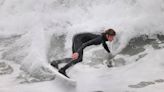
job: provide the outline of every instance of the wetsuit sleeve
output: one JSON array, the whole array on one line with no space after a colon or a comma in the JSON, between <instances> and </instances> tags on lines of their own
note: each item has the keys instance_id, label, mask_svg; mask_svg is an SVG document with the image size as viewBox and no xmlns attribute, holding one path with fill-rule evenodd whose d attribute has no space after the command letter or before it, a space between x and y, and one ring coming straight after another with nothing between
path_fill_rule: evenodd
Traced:
<instances>
[{"instance_id":1,"label":"wetsuit sleeve","mask_svg":"<svg viewBox=\"0 0 164 92\"><path fill-rule=\"evenodd\" d=\"M109 53L110 53L110 51L106 43L104 41L103 44L102 44L105 50Z\"/></svg>"},{"instance_id":2,"label":"wetsuit sleeve","mask_svg":"<svg viewBox=\"0 0 164 92\"><path fill-rule=\"evenodd\" d=\"M102 39L100 38L102 37L98 37L94 39L93 39L82 44L82 45L77 51L78 53L82 51L83 51L84 48L91 45L97 45L101 44Z\"/></svg>"}]
</instances>

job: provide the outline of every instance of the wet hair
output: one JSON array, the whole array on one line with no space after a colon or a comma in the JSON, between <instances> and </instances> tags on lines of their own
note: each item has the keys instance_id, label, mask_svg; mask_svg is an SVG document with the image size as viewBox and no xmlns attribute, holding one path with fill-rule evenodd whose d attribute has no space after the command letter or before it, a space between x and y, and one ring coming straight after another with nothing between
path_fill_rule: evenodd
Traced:
<instances>
[{"instance_id":1,"label":"wet hair","mask_svg":"<svg viewBox=\"0 0 164 92\"><path fill-rule=\"evenodd\" d=\"M116 32L112 29L109 29L105 30L104 34L107 35L115 36L116 34Z\"/></svg>"}]
</instances>

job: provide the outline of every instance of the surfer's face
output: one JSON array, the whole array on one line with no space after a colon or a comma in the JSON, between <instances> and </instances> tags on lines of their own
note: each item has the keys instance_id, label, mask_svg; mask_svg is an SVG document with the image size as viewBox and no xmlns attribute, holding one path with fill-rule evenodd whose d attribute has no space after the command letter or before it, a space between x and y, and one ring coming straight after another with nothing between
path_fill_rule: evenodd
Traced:
<instances>
[{"instance_id":1,"label":"surfer's face","mask_svg":"<svg viewBox=\"0 0 164 92\"><path fill-rule=\"evenodd\" d=\"M108 41L112 42L114 38L114 36L110 35L106 35L106 37L108 40Z\"/></svg>"}]
</instances>

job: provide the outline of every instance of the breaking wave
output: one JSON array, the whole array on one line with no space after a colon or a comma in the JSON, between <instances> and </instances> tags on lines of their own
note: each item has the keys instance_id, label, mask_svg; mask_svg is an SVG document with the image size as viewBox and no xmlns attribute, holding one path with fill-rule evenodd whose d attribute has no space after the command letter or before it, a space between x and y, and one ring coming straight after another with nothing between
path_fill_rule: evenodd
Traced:
<instances>
[{"instance_id":1,"label":"breaking wave","mask_svg":"<svg viewBox=\"0 0 164 92\"><path fill-rule=\"evenodd\" d=\"M21 65L21 70L25 71L32 76L37 78L44 79L48 76L53 76L49 70L48 65L51 60L55 59L59 59L63 57L63 56L68 57L71 55L72 36L77 33L84 32L97 32L99 33L106 29L111 28L115 29L117 33L117 36L113 44L112 53L132 56L136 55L145 56L138 54L145 51L145 46L150 45L155 49L159 49L163 48L162 43L163 45L164 23L164 4L163 0L121 0L87 0L89 1L81 0L46 0L48 1L40 0L30 0L26 1L18 0L0 0L0 13L1 11L0 20L0 30L1 36L0 40L1 54L1 59L3 59L16 62L16 63ZM102 60L104 59L99 59L98 62ZM91 55L87 53L88 57ZM101 57L105 57L104 55ZM48 78L51 79L52 77Z\"/></svg>"}]
</instances>

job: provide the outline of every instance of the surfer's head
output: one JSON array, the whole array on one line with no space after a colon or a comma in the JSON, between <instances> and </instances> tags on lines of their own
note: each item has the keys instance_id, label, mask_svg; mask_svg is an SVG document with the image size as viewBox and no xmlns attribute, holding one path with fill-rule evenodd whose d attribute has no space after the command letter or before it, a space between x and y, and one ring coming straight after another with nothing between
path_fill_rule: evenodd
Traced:
<instances>
[{"instance_id":1,"label":"surfer's head","mask_svg":"<svg viewBox=\"0 0 164 92\"><path fill-rule=\"evenodd\" d=\"M107 31L106 29L104 33L106 38L106 39L111 42L111 40L112 42L116 34L116 32L112 29L107 29Z\"/></svg>"}]
</instances>

